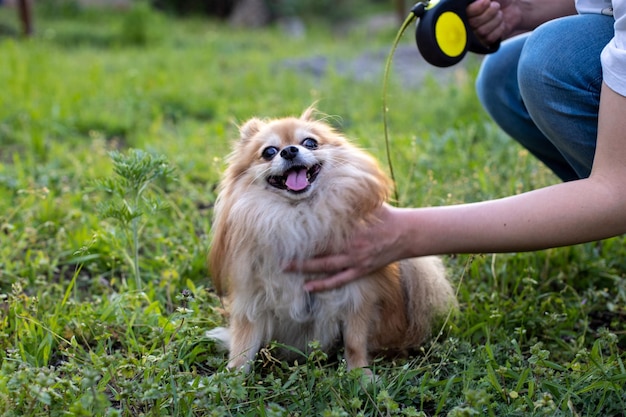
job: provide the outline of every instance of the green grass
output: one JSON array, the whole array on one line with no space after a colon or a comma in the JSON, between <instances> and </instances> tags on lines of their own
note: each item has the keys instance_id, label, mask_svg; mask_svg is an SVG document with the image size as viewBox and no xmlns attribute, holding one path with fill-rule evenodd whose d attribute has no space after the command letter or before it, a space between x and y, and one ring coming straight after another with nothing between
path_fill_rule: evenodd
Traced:
<instances>
[{"instance_id":1,"label":"green grass","mask_svg":"<svg viewBox=\"0 0 626 417\"><path fill-rule=\"evenodd\" d=\"M373 362L377 384L365 384L358 372L347 372L341 356L328 358L317 350L294 365L273 360L271 347L263 351L251 375L224 372L225 357L203 333L224 321L205 266L215 191L237 124L254 115L272 117L298 113L314 101L349 136L385 162L381 107L382 76L362 83L331 69L322 79L290 69L283 60L321 55L342 62L368 51L390 48L394 30L373 34L359 25L347 32L337 32L320 22L310 25L307 38L291 39L276 28L256 31L237 30L209 20L174 21L139 7L128 14L69 10L36 14L37 35L28 41L5 35L0 42L0 346L5 354L0 361L0 414L8 416L115 415L123 416L296 415L352 416L360 415L455 416L490 415L624 415L626 374L626 251L623 238L536 253L445 257L449 273L458 290L461 310L424 349L406 360ZM389 94L392 152L402 206L442 205L504 196L556 182L556 178L501 133L481 111L472 87L477 61L471 59L445 87L432 80L408 86L392 76ZM14 11L0 8L0 25L8 34L16 25Z\"/></svg>"}]
</instances>

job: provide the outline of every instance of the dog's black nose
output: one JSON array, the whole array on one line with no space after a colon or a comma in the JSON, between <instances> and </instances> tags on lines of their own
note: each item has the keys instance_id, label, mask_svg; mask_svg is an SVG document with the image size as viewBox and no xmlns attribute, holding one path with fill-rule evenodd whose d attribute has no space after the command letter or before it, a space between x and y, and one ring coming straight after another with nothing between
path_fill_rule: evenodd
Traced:
<instances>
[{"instance_id":1,"label":"dog's black nose","mask_svg":"<svg viewBox=\"0 0 626 417\"><path fill-rule=\"evenodd\" d=\"M280 152L281 157L288 160L294 159L298 154L299 150L297 147L292 145L285 148Z\"/></svg>"}]
</instances>

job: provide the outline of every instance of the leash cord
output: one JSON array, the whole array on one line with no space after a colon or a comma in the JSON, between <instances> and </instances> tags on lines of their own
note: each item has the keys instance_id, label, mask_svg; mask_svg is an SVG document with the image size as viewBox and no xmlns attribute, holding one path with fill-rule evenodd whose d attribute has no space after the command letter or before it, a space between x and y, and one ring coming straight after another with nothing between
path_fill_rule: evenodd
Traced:
<instances>
[{"instance_id":1,"label":"leash cord","mask_svg":"<svg viewBox=\"0 0 626 417\"><path fill-rule=\"evenodd\" d=\"M388 108L387 103L388 83L392 60L401 38L407 28L417 16L415 11L411 10L397 34L389 54L387 58L384 70L382 103L383 107L383 120L384 136L387 160L388 165L394 189L394 199L396 204L399 204L398 188L394 172L391 154L388 127Z\"/></svg>"}]
</instances>

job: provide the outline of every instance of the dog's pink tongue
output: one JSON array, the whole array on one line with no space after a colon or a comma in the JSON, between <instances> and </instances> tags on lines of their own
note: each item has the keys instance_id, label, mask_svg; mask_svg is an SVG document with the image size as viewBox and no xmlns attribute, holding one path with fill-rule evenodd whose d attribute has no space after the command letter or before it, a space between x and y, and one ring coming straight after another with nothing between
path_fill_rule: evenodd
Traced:
<instances>
[{"instance_id":1,"label":"dog's pink tongue","mask_svg":"<svg viewBox=\"0 0 626 417\"><path fill-rule=\"evenodd\" d=\"M309 184L307 177L307 169L300 169L298 170L294 170L289 172L286 180L286 184L288 188L294 191L300 191L306 188Z\"/></svg>"}]
</instances>

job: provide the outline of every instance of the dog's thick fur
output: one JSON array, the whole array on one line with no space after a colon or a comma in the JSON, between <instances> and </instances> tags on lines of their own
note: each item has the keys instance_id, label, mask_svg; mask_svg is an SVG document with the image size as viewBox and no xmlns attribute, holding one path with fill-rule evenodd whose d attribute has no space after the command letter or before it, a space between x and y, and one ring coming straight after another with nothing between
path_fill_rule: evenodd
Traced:
<instances>
[{"instance_id":1,"label":"dog's thick fur","mask_svg":"<svg viewBox=\"0 0 626 417\"><path fill-rule=\"evenodd\" d=\"M337 345L342 336L348 368L367 367L369 354L389 349L398 352L419 346L430 333L433 319L451 308L456 302L439 257L416 258L392 264L372 274L335 290L309 294L303 288L304 282L317 277L283 271L288 263L342 250L357 226L372 220L372 214L389 197L390 181L372 157L352 144L326 124L313 118L314 110L309 107L302 116L264 121L253 117L239 129L241 136L230 156L215 207L212 247L208 258L215 288L219 295L227 294L230 313L230 329L216 328L209 335L223 340L231 348L228 367L249 369L249 362L262 346L273 340L306 352L309 341L317 340L325 352Z\"/></svg>"}]
</instances>

